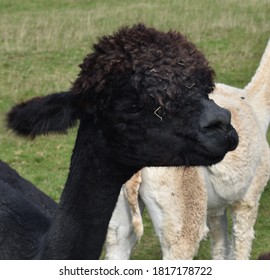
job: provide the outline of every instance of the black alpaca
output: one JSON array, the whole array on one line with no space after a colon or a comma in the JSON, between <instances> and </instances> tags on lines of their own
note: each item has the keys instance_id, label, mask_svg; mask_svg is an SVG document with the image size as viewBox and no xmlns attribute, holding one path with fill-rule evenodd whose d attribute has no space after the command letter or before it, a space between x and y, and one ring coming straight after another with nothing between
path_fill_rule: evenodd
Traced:
<instances>
[{"instance_id":1,"label":"black alpaca","mask_svg":"<svg viewBox=\"0 0 270 280\"><path fill-rule=\"evenodd\" d=\"M36 98L16 106L7 114L8 126L19 134L33 137L51 132L63 132L75 124L78 119L80 123L75 146L73 151L68 178L58 206L38 190L5 165L0 171L0 258L11 259L98 259L105 239L108 225L123 183L144 166L199 165L213 164L221 160L227 152L235 148L238 142L237 135L230 123L230 114L208 99L208 95L213 89L213 72L202 53L182 35L176 32L160 32L142 25L137 25L131 28L123 28L112 36L103 37L80 66L81 70L70 91L52 94L45 97ZM10 178L6 178L5 173L14 173ZM37 198L32 200L31 195Z\"/></svg>"}]
</instances>

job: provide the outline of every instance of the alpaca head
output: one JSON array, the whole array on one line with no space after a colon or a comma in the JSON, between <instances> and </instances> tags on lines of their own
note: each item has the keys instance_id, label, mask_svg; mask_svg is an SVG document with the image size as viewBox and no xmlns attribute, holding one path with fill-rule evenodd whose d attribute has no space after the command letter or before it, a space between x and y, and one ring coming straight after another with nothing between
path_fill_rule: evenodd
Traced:
<instances>
[{"instance_id":1,"label":"alpaca head","mask_svg":"<svg viewBox=\"0 0 270 280\"><path fill-rule=\"evenodd\" d=\"M9 127L21 134L34 136L52 131L63 131L75 123L78 118L83 123L90 123L99 128L109 145L112 152L118 160L127 165L138 166L193 165L206 165L213 164L221 160L227 152L236 148L238 141L237 134L230 123L230 113L226 110L217 106L213 101L209 100L208 95L214 88L213 78L214 72L201 52L183 36L176 32L161 32L143 25L137 25L131 28L123 28L112 36L103 37L94 47L93 52L88 55L80 66L81 70L70 91L65 93L59 93L31 100L14 107L8 116Z\"/></svg>"}]
</instances>

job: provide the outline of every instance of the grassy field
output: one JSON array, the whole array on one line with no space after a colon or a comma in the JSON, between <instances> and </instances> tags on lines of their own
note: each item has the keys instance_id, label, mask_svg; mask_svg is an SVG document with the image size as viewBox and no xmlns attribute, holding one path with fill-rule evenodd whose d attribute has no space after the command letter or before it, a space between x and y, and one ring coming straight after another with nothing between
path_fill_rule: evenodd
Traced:
<instances>
[{"instance_id":1,"label":"grassy field","mask_svg":"<svg viewBox=\"0 0 270 280\"><path fill-rule=\"evenodd\" d=\"M270 35L270 0L226 0L222 1L216 0L134 0L106 0L102 1L94 0L41 0L37 1L27 0L0 0L0 143L1 159L7 162L27 178L56 200L58 200L63 187L68 170L70 156L74 141L76 130L70 131L69 135L42 137L30 142L16 137L4 127L4 113L15 103L30 97L68 89L79 71L78 65L99 36L111 33L121 26L142 22L162 30L176 29L184 34L203 50L217 74L217 81L235 86L242 87L247 84L255 71ZM256 238L253 245L252 258L256 258L259 253L270 249L270 188L269 184L262 196L256 228ZM146 212L145 217L145 234L132 255L132 259L161 259L161 252ZM202 244L197 259L210 259L209 241L205 240Z\"/></svg>"}]
</instances>

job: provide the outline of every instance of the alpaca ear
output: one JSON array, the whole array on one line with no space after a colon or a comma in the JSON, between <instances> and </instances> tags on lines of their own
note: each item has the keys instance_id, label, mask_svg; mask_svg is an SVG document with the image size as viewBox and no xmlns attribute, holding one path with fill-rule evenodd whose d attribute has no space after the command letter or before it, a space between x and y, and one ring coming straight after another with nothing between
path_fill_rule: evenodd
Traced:
<instances>
[{"instance_id":1,"label":"alpaca ear","mask_svg":"<svg viewBox=\"0 0 270 280\"><path fill-rule=\"evenodd\" d=\"M7 114L7 126L18 134L24 136L28 136L33 137L44 134L47 134L51 132L62 133L66 132L69 128L75 126L79 117L80 107L80 95L69 92L62 92L48 95L44 97L37 97L14 106Z\"/></svg>"}]
</instances>

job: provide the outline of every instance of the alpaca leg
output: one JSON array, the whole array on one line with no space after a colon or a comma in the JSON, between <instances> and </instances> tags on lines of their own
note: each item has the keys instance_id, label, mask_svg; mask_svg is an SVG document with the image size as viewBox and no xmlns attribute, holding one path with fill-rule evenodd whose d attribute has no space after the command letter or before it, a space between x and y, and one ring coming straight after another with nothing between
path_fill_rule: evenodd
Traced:
<instances>
[{"instance_id":1,"label":"alpaca leg","mask_svg":"<svg viewBox=\"0 0 270 280\"><path fill-rule=\"evenodd\" d=\"M144 175L149 177L147 184L143 182L140 190L140 194L146 206L162 248L163 259L192 259L196 254L199 244L205 233L206 227L206 219L207 197L203 177L199 170L195 168L164 168L159 170L155 175L150 171L144 169Z\"/></svg>"},{"instance_id":2,"label":"alpaca leg","mask_svg":"<svg viewBox=\"0 0 270 280\"><path fill-rule=\"evenodd\" d=\"M229 239L228 230L226 211L225 209L224 209L219 212L214 211L208 212L207 221L210 236L211 244L211 254L213 259L221 260L224 259L229 259L230 257L230 243Z\"/></svg>"},{"instance_id":3,"label":"alpaca leg","mask_svg":"<svg viewBox=\"0 0 270 280\"><path fill-rule=\"evenodd\" d=\"M141 216L141 212L144 208L142 201L138 197L138 192L140 185L140 173L138 172L124 185L119 196L118 201L108 228L106 243L106 259L118 259L120 260L129 259L132 250L137 241L141 236L143 232L143 226Z\"/></svg>"},{"instance_id":4,"label":"alpaca leg","mask_svg":"<svg viewBox=\"0 0 270 280\"><path fill-rule=\"evenodd\" d=\"M235 259L249 259L250 254L252 245L252 241L254 238L254 231L253 227L256 220L258 207L258 203L250 203L243 201L239 201L241 202L234 203L232 207L233 230L232 233L232 251Z\"/></svg>"},{"instance_id":5,"label":"alpaca leg","mask_svg":"<svg viewBox=\"0 0 270 280\"><path fill-rule=\"evenodd\" d=\"M139 191L141 184L142 180L141 175L141 171L139 171L135 174L134 174L132 178L129 181L128 180L124 186L124 191L125 197L127 200L129 204L131 213L133 229L138 239L140 239L143 234L143 228L142 213L144 209L144 205L139 196Z\"/></svg>"},{"instance_id":6,"label":"alpaca leg","mask_svg":"<svg viewBox=\"0 0 270 280\"><path fill-rule=\"evenodd\" d=\"M254 226L256 221L260 198L263 191L269 179L270 168L269 155L269 150L268 145L263 153L264 157L261 159L261 163L256 171L253 180L250 185L247 192L242 200L237 202L232 205L233 231L233 244L234 254L236 259L249 259L250 254L252 246L252 241L254 237Z\"/></svg>"},{"instance_id":7,"label":"alpaca leg","mask_svg":"<svg viewBox=\"0 0 270 280\"><path fill-rule=\"evenodd\" d=\"M206 226L206 215L199 212L195 214L189 211L188 205L186 205L188 213L179 212L180 209L175 208L177 214L182 216L182 220L180 216L178 225L168 222L176 218L168 215L166 217L167 221L162 233L163 234L159 233L160 241L162 245L163 259L182 259L184 260L193 259L197 253L199 246L200 242L206 235L208 230ZM189 209L192 211L195 209Z\"/></svg>"}]
</instances>

